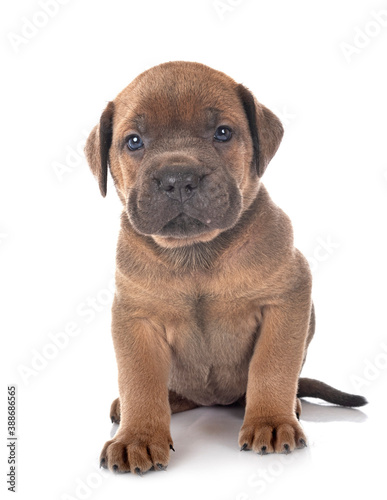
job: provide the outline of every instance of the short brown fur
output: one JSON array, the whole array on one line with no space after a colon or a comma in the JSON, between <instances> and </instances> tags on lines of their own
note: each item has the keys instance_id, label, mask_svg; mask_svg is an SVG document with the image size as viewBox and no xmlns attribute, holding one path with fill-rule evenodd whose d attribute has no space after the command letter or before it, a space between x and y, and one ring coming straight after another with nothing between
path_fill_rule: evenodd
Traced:
<instances>
[{"instance_id":1,"label":"short brown fur","mask_svg":"<svg viewBox=\"0 0 387 500\"><path fill-rule=\"evenodd\" d=\"M170 433L170 414L199 406L240 402L246 405L244 421L239 436L239 447L260 453L287 452L306 446L306 438L298 421L301 408L297 395L300 372L314 331L314 314L311 296L311 274L306 260L294 246L291 221L271 200L260 179L282 140L283 128L278 118L254 98L250 91L224 74L197 63L174 62L157 66L140 75L109 104L87 141L86 153L89 164L98 181L102 195L106 196L108 164L124 209L117 251L116 290L112 312L112 333L118 366L120 399L112 402L111 419L121 424L114 438L106 443L101 455L101 465L116 471L142 473L151 468L162 469L167 466L173 443ZM224 124L232 130L232 138L224 143L213 139L215 130ZM128 137L134 134L144 138L144 146L136 151L127 150ZM312 391L313 382L303 384L303 397ZM365 404L354 396L342 404ZM317 395L324 397L324 387Z\"/></svg>"}]
</instances>

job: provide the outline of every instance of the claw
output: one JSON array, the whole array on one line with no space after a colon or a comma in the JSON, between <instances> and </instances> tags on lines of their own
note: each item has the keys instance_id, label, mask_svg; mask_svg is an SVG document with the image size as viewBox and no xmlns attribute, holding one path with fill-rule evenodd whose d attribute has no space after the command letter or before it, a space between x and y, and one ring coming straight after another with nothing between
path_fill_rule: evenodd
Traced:
<instances>
[{"instance_id":1,"label":"claw","mask_svg":"<svg viewBox=\"0 0 387 500\"><path fill-rule=\"evenodd\" d=\"M175 450L171 444L170 445L170 449L175 452Z\"/></svg>"},{"instance_id":2,"label":"claw","mask_svg":"<svg viewBox=\"0 0 387 500\"><path fill-rule=\"evenodd\" d=\"M301 438L299 441L300 444L302 445L301 448L307 447L307 444L305 440Z\"/></svg>"},{"instance_id":3,"label":"claw","mask_svg":"<svg viewBox=\"0 0 387 500\"><path fill-rule=\"evenodd\" d=\"M267 453L267 448L266 446L262 446L260 451L257 453L260 455L266 455Z\"/></svg>"},{"instance_id":4,"label":"claw","mask_svg":"<svg viewBox=\"0 0 387 500\"><path fill-rule=\"evenodd\" d=\"M247 449L248 445L247 443L244 443L240 449L240 451L243 451Z\"/></svg>"},{"instance_id":5,"label":"claw","mask_svg":"<svg viewBox=\"0 0 387 500\"><path fill-rule=\"evenodd\" d=\"M157 463L156 466L158 470L162 470L165 471L167 470L167 466L162 465L161 463Z\"/></svg>"},{"instance_id":6,"label":"claw","mask_svg":"<svg viewBox=\"0 0 387 500\"><path fill-rule=\"evenodd\" d=\"M136 467L134 471L137 475L142 476L143 474L140 469L139 467Z\"/></svg>"},{"instance_id":7,"label":"claw","mask_svg":"<svg viewBox=\"0 0 387 500\"><path fill-rule=\"evenodd\" d=\"M100 468L102 468L107 469L105 457L104 459L103 457L100 461Z\"/></svg>"},{"instance_id":8,"label":"claw","mask_svg":"<svg viewBox=\"0 0 387 500\"><path fill-rule=\"evenodd\" d=\"M116 465L113 465L113 470L114 472L118 472L118 465L114 464Z\"/></svg>"},{"instance_id":9,"label":"claw","mask_svg":"<svg viewBox=\"0 0 387 500\"><path fill-rule=\"evenodd\" d=\"M284 449L283 453L285 454L289 454L291 452L290 450L290 446L287 444L286 443L283 447Z\"/></svg>"}]
</instances>

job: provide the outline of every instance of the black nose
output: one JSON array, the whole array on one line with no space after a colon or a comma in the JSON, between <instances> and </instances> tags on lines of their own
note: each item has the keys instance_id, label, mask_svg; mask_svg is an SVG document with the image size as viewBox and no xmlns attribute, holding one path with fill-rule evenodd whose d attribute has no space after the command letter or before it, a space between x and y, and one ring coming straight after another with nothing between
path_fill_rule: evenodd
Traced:
<instances>
[{"instance_id":1,"label":"black nose","mask_svg":"<svg viewBox=\"0 0 387 500\"><path fill-rule=\"evenodd\" d=\"M154 177L158 183L160 189L164 191L172 199L181 201L183 203L194 195L200 181L199 175L191 170L192 171L187 171L181 170L175 167L174 169L166 169L160 172Z\"/></svg>"}]
</instances>

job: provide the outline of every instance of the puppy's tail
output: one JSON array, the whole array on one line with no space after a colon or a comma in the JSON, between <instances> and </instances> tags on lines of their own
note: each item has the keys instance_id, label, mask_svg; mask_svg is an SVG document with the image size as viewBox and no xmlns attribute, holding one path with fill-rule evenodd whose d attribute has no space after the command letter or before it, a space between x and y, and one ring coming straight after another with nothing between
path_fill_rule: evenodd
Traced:
<instances>
[{"instance_id":1,"label":"puppy's tail","mask_svg":"<svg viewBox=\"0 0 387 500\"><path fill-rule=\"evenodd\" d=\"M331 403L342 406L355 407L366 405L368 402L363 396L346 393L336 389L318 380L306 378L300 378L299 383L297 397L301 398L306 397L319 398Z\"/></svg>"}]
</instances>

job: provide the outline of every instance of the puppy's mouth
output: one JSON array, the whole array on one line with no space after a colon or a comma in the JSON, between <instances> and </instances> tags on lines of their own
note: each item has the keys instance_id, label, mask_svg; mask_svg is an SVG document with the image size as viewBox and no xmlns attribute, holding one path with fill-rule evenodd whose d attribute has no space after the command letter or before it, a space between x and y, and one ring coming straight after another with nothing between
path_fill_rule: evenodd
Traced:
<instances>
[{"instance_id":1,"label":"puppy's mouth","mask_svg":"<svg viewBox=\"0 0 387 500\"><path fill-rule=\"evenodd\" d=\"M181 238L192 237L199 235L210 230L209 226L201 221L188 215L184 213L180 213L179 215L171 220L165 225L162 228L157 234L160 236L165 237ZM208 220L208 224L212 221Z\"/></svg>"}]
</instances>

